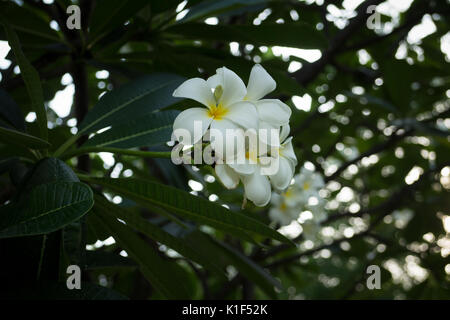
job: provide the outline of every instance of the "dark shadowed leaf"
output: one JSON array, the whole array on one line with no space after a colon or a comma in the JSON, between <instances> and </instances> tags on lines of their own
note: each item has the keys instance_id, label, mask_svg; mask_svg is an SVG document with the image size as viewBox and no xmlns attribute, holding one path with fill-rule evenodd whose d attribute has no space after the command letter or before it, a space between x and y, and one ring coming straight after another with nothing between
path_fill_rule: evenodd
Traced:
<instances>
[{"instance_id":1,"label":"dark shadowed leaf","mask_svg":"<svg viewBox=\"0 0 450 320\"><path fill-rule=\"evenodd\" d=\"M25 123L24 118L20 109L16 103L6 91L0 88L0 119L6 121L16 129L23 131L25 130Z\"/></svg>"},{"instance_id":2,"label":"dark shadowed leaf","mask_svg":"<svg viewBox=\"0 0 450 320\"><path fill-rule=\"evenodd\" d=\"M300 23L292 24L263 24L258 26L254 25L241 25L237 26L223 25L209 25L201 23L187 23L170 27L166 32L182 37L192 39L217 40L219 36L222 41L232 42L247 43L264 46L274 45L308 49L318 49L326 47L327 43L321 32L309 25Z\"/></svg>"},{"instance_id":3,"label":"dark shadowed leaf","mask_svg":"<svg viewBox=\"0 0 450 320\"><path fill-rule=\"evenodd\" d=\"M166 298L171 299L185 299L189 298L189 293L184 281L180 269L176 264L172 263L164 258L133 231L127 226L118 221L117 219L109 216L97 208L95 211L95 218L107 228L121 247L125 250L130 257L139 264L141 271L154 288Z\"/></svg>"},{"instance_id":4,"label":"dark shadowed leaf","mask_svg":"<svg viewBox=\"0 0 450 320\"><path fill-rule=\"evenodd\" d=\"M224 276L226 271L221 266L217 264L207 256L201 254L195 246L190 245L190 243L177 238L164 231L159 227L141 217L135 212L126 210L112 204L104 198L96 197L96 206L102 207L103 211L116 217L126 222L130 226L154 240L167 246L176 251L180 254L200 264L219 275Z\"/></svg>"},{"instance_id":5,"label":"dark shadowed leaf","mask_svg":"<svg viewBox=\"0 0 450 320\"><path fill-rule=\"evenodd\" d=\"M96 135L88 140L83 146L86 147L106 147L129 148L145 146L151 146L164 143L171 140L172 127L174 120L179 112L175 111L166 111L164 112L157 112L146 115L138 119L126 123L122 125L114 126L110 129L106 131Z\"/></svg>"},{"instance_id":6,"label":"dark shadowed leaf","mask_svg":"<svg viewBox=\"0 0 450 320\"><path fill-rule=\"evenodd\" d=\"M55 182L57 183L42 184L32 189L29 194L18 203L14 203L4 206L0 209L1 223L0 238L34 235L43 234L55 231L76 220L83 216L93 206L93 197L92 190L85 184L78 182Z\"/></svg>"},{"instance_id":7,"label":"dark shadowed leaf","mask_svg":"<svg viewBox=\"0 0 450 320\"><path fill-rule=\"evenodd\" d=\"M134 179L119 179L97 178L89 178L90 182L97 183L137 202L142 203L147 203L161 207L182 217L226 231L248 240L250 235L260 235L269 237L284 242L290 243L289 239L255 219L240 213L231 211L217 204L172 187L157 183Z\"/></svg>"},{"instance_id":8,"label":"dark shadowed leaf","mask_svg":"<svg viewBox=\"0 0 450 320\"><path fill-rule=\"evenodd\" d=\"M127 84L114 91L106 93L86 116L80 127L79 133L88 133L93 132L105 127L119 125L141 117L159 109L169 106L177 101L172 95L174 89L185 79L176 75L163 73L159 73L142 77Z\"/></svg>"},{"instance_id":9,"label":"dark shadowed leaf","mask_svg":"<svg viewBox=\"0 0 450 320\"><path fill-rule=\"evenodd\" d=\"M48 131L47 130L47 117L44 104L44 99L40 77L38 73L25 56L22 50L18 37L16 33L9 24L4 24L4 26L9 43L16 58L18 64L30 98L32 107L32 110L36 112L39 129L39 135L43 140L47 140Z\"/></svg>"},{"instance_id":10,"label":"dark shadowed leaf","mask_svg":"<svg viewBox=\"0 0 450 320\"><path fill-rule=\"evenodd\" d=\"M18 144L24 147L35 149L42 149L47 148L51 145L47 141L31 135L18 131L11 129L0 127L0 140L2 143L14 145Z\"/></svg>"}]
</instances>

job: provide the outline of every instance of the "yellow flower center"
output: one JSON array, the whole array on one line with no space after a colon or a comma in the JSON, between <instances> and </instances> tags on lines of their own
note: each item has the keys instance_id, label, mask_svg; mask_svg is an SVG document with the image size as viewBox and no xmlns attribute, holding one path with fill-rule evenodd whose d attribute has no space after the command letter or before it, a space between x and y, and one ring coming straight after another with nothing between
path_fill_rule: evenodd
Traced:
<instances>
[{"instance_id":1,"label":"yellow flower center","mask_svg":"<svg viewBox=\"0 0 450 320\"><path fill-rule=\"evenodd\" d=\"M220 104L216 106L210 106L210 108L208 111L208 116L214 119L215 120L222 120L223 117L227 114L228 110L225 108Z\"/></svg>"},{"instance_id":2,"label":"yellow flower center","mask_svg":"<svg viewBox=\"0 0 450 320\"><path fill-rule=\"evenodd\" d=\"M258 161L258 160L256 152L252 151L247 151L245 154L246 159L250 160L252 164L253 163L257 163Z\"/></svg>"},{"instance_id":3,"label":"yellow flower center","mask_svg":"<svg viewBox=\"0 0 450 320\"><path fill-rule=\"evenodd\" d=\"M292 195L292 190L290 187L284 194L285 197L288 198L292 196L293 194Z\"/></svg>"},{"instance_id":4,"label":"yellow flower center","mask_svg":"<svg viewBox=\"0 0 450 320\"><path fill-rule=\"evenodd\" d=\"M310 187L310 183L308 182L304 182L303 187L304 190L308 190Z\"/></svg>"},{"instance_id":5,"label":"yellow flower center","mask_svg":"<svg viewBox=\"0 0 450 320\"><path fill-rule=\"evenodd\" d=\"M278 150L278 155L281 157L285 156L283 154L283 147L279 147Z\"/></svg>"},{"instance_id":6,"label":"yellow flower center","mask_svg":"<svg viewBox=\"0 0 450 320\"><path fill-rule=\"evenodd\" d=\"M286 212L287 206L284 202L282 204L281 202L280 209L280 210L284 212L285 210Z\"/></svg>"}]
</instances>

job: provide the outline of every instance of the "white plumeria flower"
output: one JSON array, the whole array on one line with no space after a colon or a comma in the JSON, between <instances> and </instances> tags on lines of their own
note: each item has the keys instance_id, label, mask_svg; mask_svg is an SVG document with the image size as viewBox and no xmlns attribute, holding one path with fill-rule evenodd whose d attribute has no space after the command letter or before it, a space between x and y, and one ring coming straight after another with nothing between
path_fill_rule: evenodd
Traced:
<instances>
[{"instance_id":1,"label":"white plumeria flower","mask_svg":"<svg viewBox=\"0 0 450 320\"><path fill-rule=\"evenodd\" d=\"M179 129L183 129L188 131L192 141L181 141L186 145L192 145L200 140L208 129L221 131L223 137L226 137L226 130L252 129L258 129L258 114L253 103L243 100L247 93L245 85L241 79L232 71L224 67L217 69L217 73L214 77L218 80L217 85L209 79L206 81L200 78L193 78L188 80L183 83L174 91L173 96L192 99L203 104L207 108L190 108L180 113L175 120L173 127L175 136L179 141ZM217 144L217 148L216 152L223 154L231 155L228 150L223 149L227 146L226 141L211 141ZM194 126L197 121L201 123L201 131L195 130ZM231 154L235 150L230 150Z\"/></svg>"},{"instance_id":2,"label":"white plumeria flower","mask_svg":"<svg viewBox=\"0 0 450 320\"><path fill-rule=\"evenodd\" d=\"M269 216L271 220L278 223L282 226L289 225L293 221L297 219L299 215L299 211L298 208L291 207L287 206L285 200L284 202L284 197L276 193L273 193L271 202L273 206L269 211Z\"/></svg>"},{"instance_id":3,"label":"white plumeria flower","mask_svg":"<svg viewBox=\"0 0 450 320\"><path fill-rule=\"evenodd\" d=\"M245 197L258 206L264 206L270 201L272 192L271 185L278 191L286 190L292 179L297 161L295 154L292 147L291 138L287 138L289 131L289 120L292 110L278 99L261 99L276 88L276 83L260 65L255 65L252 70L247 88L241 79L233 72L225 67L216 70L216 74L205 80L198 78L189 79L179 86L172 94L176 97L189 98L198 101L208 108L193 108L185 110L175 119L173 127L175 138L185 145L193 145L201 140L205 141L206 133L209 132L209 140L214 151L215 171L219 179L226 188L233 189L242 181L245 189ZM237 145L226 140L235 138L227 135L228 130L234 130L233 134L243 139ZM256 146L245 146L245 137L254 139ZM214 131L221 133L221 139L215 137ZM265 136L257 129L265 129ZM201 124L201 131L196 125Z\"/></svg>"},{"instance_id":4,"label":"white plumeria flower","mask_svg":"<svg viewBox=\"0 0 450 320\"><path fill-rule=\"evenodd\" d=\"M314 171L309 170L304 167L303 166L299 174L295 176L295 184L299 191L299 193L303 199L303 201L307 203L310 197L315 197L320 198L319 193L320 189L324 187L325 184L322 176Z\"/></svg>"}]
</instances>

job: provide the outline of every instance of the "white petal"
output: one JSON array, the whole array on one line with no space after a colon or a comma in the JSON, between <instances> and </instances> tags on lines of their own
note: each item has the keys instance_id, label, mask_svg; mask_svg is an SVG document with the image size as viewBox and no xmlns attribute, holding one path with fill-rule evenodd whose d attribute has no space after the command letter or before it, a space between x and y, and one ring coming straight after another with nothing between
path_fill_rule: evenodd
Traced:
<instances>
[{"instance_id":1,"label":"white petal","mask_svg":"<svg viewBox=\"0 0 450 320\"><path fill-rule=\"evenodd\" d=\"M210 77L206 80L208 85L212 88L216 88L217 86L222 85L222 77L217 73Z\"/></svg>"},{"instance_id":2,"label":"white petal","mask_svg":"<svg viewBox=\"0 0 450 320\"><path fill-rule=\"evenodd\" d=\"M200 140L207 130L213 119L208 116L208 110L205 108L191 108L182 112L178 115L174 121L173 128L173 133L176 139L181 142L185 145L192 145Z\"/></svg>"},{"instance_id":3,"label":"white petal","mask_svg":"<svg viewBox=\"0 0 450 320\"><path fill-rule=\"evenodd\" d=\"M284 141L288 136L290 132L290 128L289 124L286 124L281 127L280 137L280 141Z\"/></svg>"},{"instance_id":4,"label":"white petal","mask_svg":"<svg viewBox=\"0 0 450 320\"><path fill-rule=\"evenodd\" d=\"M280 133L279 126L272 125L272 124L264 121L260 121L259 123L258 136L259 140L261 143L266 145L266 152L264 154L268 151L270 151L270 146L275 147L280 147L280 140L279 135ZM264 146L260 145L260 149Z\"/></svg>"},{"instance_id":5,"label":"white petal","mask_svg":"<svg viewBox=\"0 0 450 320\"><path fill-rule=\"evenodd\" d=\"M233 104L227 108L227 112L224 118L228 119L239 125L245 129L253 129L258 130L258 114L254 104L249 102L242 101Z\"/></svg>"},{"instance_id":6,"label":"white petal","mask_svg":"<svg viewBox=\"0 0 450 320\"><path fill-rule=\"evenodd\" d=\"M233 189L238 185L239 181L239 177L228 165L220 164L216 164L215 169L215 171L220 180L227 189Z\"/></svg>"},{"instance_id":7,"label":"white petal","mask_svg":"<svg viewBox=\"0 0 450 320\"><path fill-rule=\"evenodd\" d=\"M245 175L249 175L254 173L258 165L250 163L240 164L230 163L229 166L235 170L238 174Z\"/></svg>"},{"instance_id":8,"label":"white petal","mask_svg":"<svg viewBox=\"0 0 450 320\"><path fill-rule=\"evenodd\" d=\"M283 197L278 193L277 192L273 192L271 198L271 204L274 206L280 206L283 201L284 201Z\"/></svg>"},{"instance_id":9,"label":"white petal","mask_svg":"<svg viewBox=\"0 0 450 320\"><path fill-rule=\"evenodd\" d=\"M297 160L292 144L292 137L289 137L282 145L282 151L281 149L282 157L283 157L287 159L292 163L294 167L297 165Z\"/></svg>"},{"instance_id":10,"label":"white petal","mask_svg":"<svg viewBox=\"0 0 450 320\"><path fill-rule=\"evenodd\" d=\"M245 96L247 91L244 83L240 77L237 74L225 67L217 69L217 73L221 78L220 84L223 89L222 97L221 95L219 102L225 107L230 106L234 103L242 100Z\"/></svg>"},{"instance_id":11,"label":"white petal","mask_svg":"<svg viewBox=\"0 0 450 320\"><path fill-rule=\"evenodd\" d=\"M289 106L277 99L264 99L256 102L256 106L260 119L267 122L277 126L281 126L287 124L288 124L290 116L292 112Z\"/></svg>"},{"instance_id":12,"label":"white petal","mask_svg":"<svg viewBox=\"0 0 450 320\"><path fill-rule=\"evenodd\" d=\"M289 186L292 179L294 173L292 167L290 163L286 158L280 157L279 167L277 173L273 175L269 176L270 179L273 186L276 190L281 191L285 189Z\"/></svg>"},{"instance_id":13,"label":"white petal","mask_svg":"<svg viewBox=\"0 0 450 320\"><path fill-rule=\"evenodd\" d=\"M284 210L284 211L278 208L271 208L269 212L269 216L272 221L277 222L282 226L290 224L294 218L292 218L290 212L286 212L286 210Z\"/></svg>"},{"instance_id":14,"label":"white petal","mask_svg":"<svg viewBox=\"0 0 450 320\"><path fill-rule=\"evenodd\" d=\"M219 158L224 160L225 163L233 161L239 156L245 155L245 147L244 132L242 128L233 122L227 119L223 119L219 120L213 120L211 124L210 135L211 139L211 143L216 154Z\"/></svg>"},{"instance_id":15,"label":"white petal","mask_svg":"<svg viewBox=\"0 0 450 320\"><path fill-rule=\"evenodd\" d=\"M187 98L192 99L201 103L209 108L216 105L215 99L213 94L211 88L204 79L198 78L193 78L187 80L183 83L174 91L173 96L176 97Z\"/></svg>"},{"instance_id":16,"label":"white petal","mask_svg":"<svg viewBox=\"0 0 450 320\"><path fill-rule=\"evenodd\" d=\"M276 89L276 83L274 80L261 65L257 64L252 68L247 88L247 94L246 98L251 101L255 101L259 100L269 93Z\"/></svg>"},{"instance_id":17,"label":"white petal","mask_svg":"<svg viewBox=\"0 0 450 320\"><path fill-rule=\"evenodd\" d=\"M244 185L246 199L247 198L250 200L257 206L263 207L269 203L271 196L271 188L270 183L267 176L261 175L259 170L256 170L252 175L246 176L241 177Z\"/></svg>"}]
</instances>

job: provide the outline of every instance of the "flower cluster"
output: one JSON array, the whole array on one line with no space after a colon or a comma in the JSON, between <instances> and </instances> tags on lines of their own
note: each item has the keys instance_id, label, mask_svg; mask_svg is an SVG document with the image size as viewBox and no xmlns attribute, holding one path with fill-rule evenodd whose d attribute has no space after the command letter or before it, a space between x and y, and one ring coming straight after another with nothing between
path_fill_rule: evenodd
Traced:
<instances>
[{"instance_id":1,"label":"flower cluster","mask_svg":"<svg viewBox=\"0 0 450 320\"><path fill-rule=\"evenodd\" d=\"M290 187L283 194L274 194L272 197L272 207L269 212L270 218L282 226L287 225L299 218L299 214L303 211L308 211L312 214L312 218L301 222L303 232L305 236L312 235L317 232L319 223L326 218L323 198L318 193L325 185L324 181L321 175L304 167L302 167L299 173L295 175L294 180Z\"/></svg>"},{"instance_id":2,"label":"flower cluster","mask_svg":"<svg viewBox=\"0 0 450 320\"><path fill-rule=\"evenodd\" d=\"M264 206L269 203L273 189L280 192L288 187L293 177L297 161L289 135L289 121L291 114L291 109L278 99L262 99L269 93L275 90L276 82L261 65L257 64L252 69L247 87L237 74L225 67L219 68L214 75L207 79L195 78L187 80L174 91L173 96L192 99L204 105L206 108L199 107L189 108L178 115L174 122L173 131L175 138L184 145L191 145L207 141L213 152L215 169L216 174L225 187L230 189L236 188L241 180L245 191L244 196L258 206Z\"/></svg>"}]
</instances>

